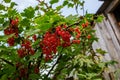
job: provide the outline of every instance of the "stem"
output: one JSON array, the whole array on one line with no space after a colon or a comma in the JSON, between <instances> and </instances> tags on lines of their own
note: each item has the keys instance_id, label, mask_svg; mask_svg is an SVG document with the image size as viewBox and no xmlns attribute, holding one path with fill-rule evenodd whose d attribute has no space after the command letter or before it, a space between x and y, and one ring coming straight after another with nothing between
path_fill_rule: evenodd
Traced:
<instances>
[{"instance_id":1,"label":"stem","mask_svg":"<svg viewBox=\"0 0 120 80\"><path fill-rule=\"evenodd\" d=\"M47 75L46 74L47 78L51 72L58 63L62 56L62 54L60 54L60 55L55 63L49 71Z\"/></svg>"},{"instance_id":2,"label":"stem","mask_svg":"<svg viewBox=\"0 0 120 80\"><path fill-rule=\"evenodd\" d=\"M78 24L82 21L80 19L77 23L76 21L75 23L68 26L67 29L70 27L74 26L75 25L80 25Z\"/></svg>"},{"instance_id":3,"label":"stem","mask_svg":"<svg viewBox=\"0 0 120 80\"><path fill-rule=\"evenodd\" d=\"M49 71L47 75L45 76L48 77L51 72L58 63L60 60L62 56L62 54L61 54L63 50L63 47L62 49L59 56L57 60L50 70Z\"/></svg>"},{"instance_id":4,"label":"stem","mask_svg":"<svg viewBox=\"0 0 120 80\"><path fill-rule=\"evenodd\" d=\"M42 59L43 55L43 53L41 53L41 54L38 58L37 62L37 66L38 68L41 64Z\"/></svg>"},{"instance_id":5,"label":"stem","mask_svg":"<svg viewBox=\"0 0 120 80\"><path fill-rule=\"evenodd\" d=\"M85 13L84 2L83 0L83 7L82 5L83 13L83 18L85 14L84 11Z\"/></svg>"},{"instance_id":6,"label":"stem","mask_svg":"<svg viewBox=\"0 0 120 80\"><path fill-rule=\"evenodd\" d=\"M0 58L1 60L11 65L11 66L15 66L14 65L13 63L8 61L3 58Z\"/></svg>"},{"instance_id":7,"label":"stem","mask_svg":"<svg viewBox=\"0 0 120 80\"><path fill-rule=\"evenodd\" d=\"M95 50L94 52L92 45L90 48L91 48L90 51L92 55L93 62L96 64L97 64L94 57L96 56Z\"/></svg>"},{"instance_id":8,"label":"stem","mask_svg":"<svg viewBox=\"0 0 120 80\"><path fill-rule=\"evenodd\" d=\"M44 3L44 4L48 10L49 9L51 8L51 6L48 6L48 4L44 2L44 0L43 1L37 0L39 3Z\"/></svg>"},{"instance_id":9,"label":"stem","mask_svg":"<svg viewBox=\"0 0 120 80\"><path fill-rule=\"evenodd\" d=\"M57 76L62 73L60 72L64 69L69 67L71 65L67 65L63 67L58 70L57 71L54 75L52 79L55 80L57 80Z\"/></svg>"}]
</instances>

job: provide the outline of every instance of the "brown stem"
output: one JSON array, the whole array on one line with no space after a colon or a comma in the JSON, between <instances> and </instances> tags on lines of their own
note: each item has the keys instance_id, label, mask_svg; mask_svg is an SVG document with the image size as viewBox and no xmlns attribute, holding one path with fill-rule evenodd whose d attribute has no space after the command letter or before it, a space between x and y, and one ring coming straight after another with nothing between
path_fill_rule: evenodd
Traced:
<instances>
[{"instance_id":1,"label":"brown stem","mask_svg":"<svg viewBox=\"0 0 120 80\"><path fill-rule=\"evenodd\" d=\"M44 0L43 1L37 0L39 3L43 3L46 7L48 9L52 8L50 7L52 6L48 6L48 4L44 2Z\"/></svg>"},{"instance_id":2,"label":"brown stem","mask_svg":"<svg viewBox=\"0 0 120 80\"><path fill-rule=\"evenodd\" d=\"M55 63L49 71L47 75L46 74L47 78L51 72L58 63L62 56L62 54L60 54L60 55Z\"/></svg>"},{"instance_id":3,"label":"brown stem","mask_svg":"<svg viewBox=\"0 0 120 80\"><path fill-rule=\"evenodd\" d=\"M62 73L61 72L61 71L66 68L68 68L69 65L67 65L63 67L58 70L57 71L54 75L52 79L55 80L57 80L57 76Z\"/></svg>"},{"instance_id":4,"label":"brown stem","mask_svg":"<svg viewBox=\"0 0 120 80\"><path fill-rule=\"evenodd\" d=\"M38 69L41 64L42 59L43 55L43 53L40 53L42 54L38 57L37 64Z\"/></svg>"},{"instance_id":5,"label":"brown stem","mask_svg":"<svg viewBox=\"0 0 120 80\"><path fill-rule=\"evenodd\" d=\"M3 58L0 58L1 60L11 65L12 66L13 66L15 65L11 62L10 62Z\"/></svg>"},{"instance_id":6,"label":"brown stem","mask_svg":"<svg viewBox=\"0 0 120 80\"><path fill-rule=\"evenodd\" d=\"M76 21L75 23L68 26L67 29L70 27L74 26L75 25L80 25L78 24L82 21L80 19L77 23Z\"/></svg>"},{"instance_id":7,"label":"brown stem","mask_svg":"<svg viewBox=\"0 0 120 80\"><path fill-rule=\"evenodd\" d=\"M93 58L97 55L96 54L92 46L89 48L91 48L90 51L92 55L93 62L96 64L95 58Z\"/></svg>"}]
</instances>

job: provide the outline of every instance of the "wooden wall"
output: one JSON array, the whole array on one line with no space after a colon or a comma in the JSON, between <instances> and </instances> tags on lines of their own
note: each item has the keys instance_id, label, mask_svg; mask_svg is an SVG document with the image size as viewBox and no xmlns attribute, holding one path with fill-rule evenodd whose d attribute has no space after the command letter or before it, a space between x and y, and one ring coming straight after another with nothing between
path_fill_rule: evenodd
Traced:
<instances>
[{"instance_id":1,"label":"wooden wall","mask_svg":"<svg viewBox=\"0 0 120 80\"><path fill-rule=\"evenodd\" d=\"M120 69L120 26L118 26L118 24L113 14L112 13L108 13L110 14L107 14L108 18L104 18L104 19L101 23L97 23L94 28L96 31L96 35L99 39L99 41L94 43L93 46L94 49L99 48L101 48L107 52L108 53L104 56L104 60L106 61L110 60L114 60L118 62L118 64L114 65L116 66L110 67L110 69L105 72L107 73L104 73L105 79L106 80L115 80L114 76L113 78L113 73L111 76L111 73L115 72L115 70ZM120 80L120 78L118 79Z\"/></svg>"}]
</instances>

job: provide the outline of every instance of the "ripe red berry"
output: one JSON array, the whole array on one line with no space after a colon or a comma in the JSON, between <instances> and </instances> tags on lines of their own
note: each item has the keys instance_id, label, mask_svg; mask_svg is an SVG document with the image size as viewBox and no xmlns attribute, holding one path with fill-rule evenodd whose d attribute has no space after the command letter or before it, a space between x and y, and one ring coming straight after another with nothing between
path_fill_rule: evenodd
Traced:
<instances>
[{"instance_id":1,"label":"ripe red berry","mask_svg":"<svg viewBox=\"0 0 120 80\"><path fill-rule=\"evenodd\" d=\"M41 43L39 44L42 45L42 49L43 53L47 55L47 54L51 54L52 52L55 53L56 53L57 50L56 49L60 44L60 40L59 39L55 33L51 33L47 32L44 36L44 37Z\"/></svg>"},{"instance_id":2,"label":"ripe red berry","mask_svg":"<svg viewBox=\"0 0 120 80\"><path fill-rule=\"evenodd\" d=\"M51 55L47 55L46 54L45 59L46 62L52 59L54 57Z\"/></svg>"},{"instance_id":3,"label":"ripe red berry","mask_svg":"<svg viewBox=\"0 0 120 80\"><path fill-rule=\"evenodd\" d=\"M70 41L71 35L67 30L64 29L68 26L64 25L63 27L60 26L56 27L55 32L54 33L47 31L49 32L46 32L44 36L42 41L40 42L40 46L42 49L42 51L45 56L45 60L48 61L46 60L51 60L52 56L53 58L52 53L56 54L57 50L57 48L58 46L67 47L71 45Z\"/></svg>"},{"instance_id":4,"label":"ripe red berry","mask_svg":"<svg viewBox=\"0 0 120 80\"><path fill-rule=\"evenodd\" d=\"M80 38L81 34L77 34L76 37L78 40Z\"/></svg>"},{"instance_id":5,"label":"ripe red berry","mask_svg":"<svg viewBox=\"0 0 120 80\"><path fill-rule=\"evenodd\" d=\"M19 68L22 64L19 62L18 62L15 64L16 68Z\"/></svg>"},{"instance_id":6,"label":"ripe red berry","mask_svg":"<svg viewBox=\"0 0 120 80\"><path fill-rule=\"evenodd\" d=\"M25 40L22 44L21 46L26 49L31 49L31 42L29 40Z\"/></svg>"},{"instance_id":7,"label":"ripe red berry","mask_svg":"<svg viewBox=\"0 0 120 80\"><path fill-rule=\"evenodd\" d=\"M73 30L76 32L80 34L80 30L79 27L77 27Z\"/></svg>"},{"instance_id":8,"label":"ripe red berry","mask_svg":"<svg viewBox=\"0 0 120 80\"><path fill-rule=\"evenodd\" d=\"M71 43L69 42L64 42L63 44L62 42L62 47L67 47L71 45Z\"/></svg>"},{"instance_id":9,"label":"ripe red berry","mask_svg":"<svg viewBox=\"0 0 120 80\"><path fill-rule=\"evenodd\" d=\"M22 44L21 43L21 47L18 51L17 49L18 55L21 59L22 58L25 56L30 54L33 55L35 54L35 50L32 48L31 43L29 40L24 40Z\"/></svg>"},{"instance_id":10,"label":"ripe red berry","mask_svg":"<svg viewBox=\"0 0 120 80\"><path fill-rule=\"evenodd\" d=\"M30 54L32 55L36 54L35 53L34 49L31 48L30 50Z\"/></svg>"},{"instance_id":11,"label":"ripe red berry","mask_svg":"<svg viewBox=\"0 0 120 80\"><path fill-rule=\"evenodd\" d=\"M88 33L87 39L90 39L91 37L90 33L89 35Z\"/></svg>"},{"instance_id":12,"label":"ripe red berry","mask_svg":"<svg viewBox=\"0 0 120 80\"><path fill-rule=\"evenodd\" d=\"M22 58L25 56L25 50L23 49L19 49L18 51L17 49L18 55L21 59Z\"/></svg>"},{"instance_id":13,"label":"ripe red berry","mask_svg":"<svg viewBox=\"0 0 120 80\"><path fill-rule=\"evenodd\" d=\"M14 37L10 37L12 38L8 38L7 43L10 45L8 46L13 46L15 42L15 41Z\"/></svg>"},{"instance_id":14,"label":"ripe red berry","mask_svg":"<svg viewBox=\"0 0 120 80\"><path fill-rule=\"evenodd\" d=\"M14 79L17 80L21 80L18 78Z\"/></svg>"},{"instance_id":15,"label":"ripe red berry","mask_svg":"<svg viewBox=\"0 0 120 80\"><path fill-rule=\"evenodd\" d=\"M39 73L39 68L37 67L34 68L34 73L37 74Z\"/></svg>"},{"instance_id":16,"label":"ripe red berry","mask_svg":"<svg viewBox=\"0 0 120 80\"><path fill-rule=\"evenodd\" d=\"M37 35L33 35L32 37L35 42L37 39Z\"/></svg>"},{"instance_id":17,"label":"ripe red berry","mask_svg":"<svg viewBox=\"0 0 120 80\"><path fill-rule=\"evenodd\" d=\"M14 21L12 18L11 23L11 25L14 26L18 25L19 20L18 19L17 17Z\"/></svg>"},{"instance_id":18,"label":"ripe red berry","mask_svg":"<svg viewBox=\"0 0 120 80\"><path fill-rule=\"evenodd\" d=\"M84 24L83 22L82 27L85 28L87 27L89 23L87 22L85 23Z\"/></svg>"},{"instance_id":19,"label":"ripe red berry","mask_svg":"<svg viewBox=\"0 0 120 80\"><path fill-rule=\"evenodd\" d=\"M80 44L80 40L73 40L72 43L75 44Z\"/></svg>"},{"instance_id":20,"label":"ripe red berry","mask_svg":"<svg viewBox=\"0 0 120 80\"><path fill-rule=\"evenodd\" d=\"M26 68L21 68L19 72L21 78L22 77L26 77L28 69Z\"/></svg>"}]
</instances>

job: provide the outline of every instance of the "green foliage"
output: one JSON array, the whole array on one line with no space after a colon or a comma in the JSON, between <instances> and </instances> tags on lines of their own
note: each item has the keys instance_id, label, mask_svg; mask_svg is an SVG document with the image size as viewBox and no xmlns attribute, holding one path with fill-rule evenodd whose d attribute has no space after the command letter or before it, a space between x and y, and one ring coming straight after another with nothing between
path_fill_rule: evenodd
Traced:
<instances>
[{"instance_id":1,"label":"green foliage","mask_svg":"<svg viewBox=\"0 0 120 80\"><path fill-rule=\"evenodd\" d=\"M10 3L12 1L10 0L4 0L5 3Z\"/></svg>"},{"instance_id":2,"label":"green foliage","mask_svg":"<svg viewBox=\"0 0 120 80\"><path fill-rule=\"evenodd\" d=\"M103 55L107 53L107 52L101 49L96 49L96 52L102 54Z\"/></svg>"},{"instance_id":3,"label":"green foliage","mask_svg":"<svg viewBox=\"0 0 120 80\"><path fill-rule=\"evenodd\" d=\"M1 4L0 5L0 10L4 10L5 8L5 6Z\"/></svg>"},{"instance_id":4,"label":"green foliage","mask_svg":"<svg viewBox=\"0 0 120 80\"><path fill-rule=\"evenodd\" d=\"M15 8L13 7L18 5L14 2L11 2L10 7L11 8Z\"/></svg>"},{"instance_id":5,"label":"green foliage","mask_svg":"<svg viewBox=\"0 0 120 80\"><path fill-rule=\"evenodd\" d=\"M34 7L30 7L26 8L22 14L22 16L23 16L27 18L29 18L29 19L34 17L35 11L33 8Z\"/></svg>"},{"instance_id":6,"label":"green foliage","mask_svg":"<svg viewBox=\"0 0 120 80\"><path fill-rule=\"evenodd\" d=\"M54 4L58 3L61 1L59 0L50 0L49 3L45 3L45 1L39 1L39 4L35 7L28 7L21 12L17 12L19 11L14 7L18 5L14 2L11 2L11 0L2 0L6 3L10 5L6 5L0 4L0 32L4 35L0 35L0 80L9 80L7 79L16 80L40 80L38 79L45 80L64 80L68 78L68 79L73 77L74 79L83 80L102 80L102 73L106 67L110 65L114 65L116 62L115 61L105 62L99 57L101 57L106 53L104 50L100 49L93 50L92 45L93 41L98 41L98 39L95 35L95 30L93 30L93 28L94 24L91 23L93 23L102 21L103 17L98 15L96 16L93 14L88 14L88 13L83 16L74 15L70 15L66 17L61 14L61 8L62 10L65 6L74 8L77 10L79 7L83 7L85 1L81 0L64 0L62 4L57 6L54 8L52 8Z\"/></svg>"},{"instance_id":7,"label":"green foliage","mask_svg":"<svg viewBox=\"0 0 120 80\"><path fill-rule=\"evenodd\" d=\"M50 4L58 3L60 1L58 0L50 0Z\"/></svg>"}]
</instances>

